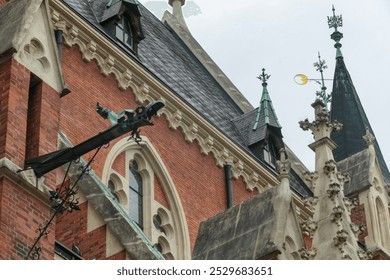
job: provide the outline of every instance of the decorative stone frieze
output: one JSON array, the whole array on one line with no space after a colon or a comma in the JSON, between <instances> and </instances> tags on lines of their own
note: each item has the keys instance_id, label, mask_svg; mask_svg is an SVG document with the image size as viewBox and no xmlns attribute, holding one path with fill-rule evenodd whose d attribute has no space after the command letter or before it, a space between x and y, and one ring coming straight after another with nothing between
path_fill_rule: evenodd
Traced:
<instances>
[{"instance_id":1,"label":"decorative stone frieze","mask_svg":"<svg viewBox=\"0 0 390 280\"><path fill-rule=\"evenodd\" d=\"M243 173L244 165L242 161L240 160L238 160L233 166L232 170L232 174L234 179L238 179L242 174Z\"/></svg>"},{"instance_id":2,"label":"decorative stone frieze","mask_svg":"<svg viewBox=\"0 0 390 280\"><path fill-rule=\"evenodd\" d=\"M188 130L184 133L185 135L185 140L190 143L194 141L196 138L197 133L199 132L199 128L197 124L193 123L188 127Z\"/></svg>"}]
</instances>

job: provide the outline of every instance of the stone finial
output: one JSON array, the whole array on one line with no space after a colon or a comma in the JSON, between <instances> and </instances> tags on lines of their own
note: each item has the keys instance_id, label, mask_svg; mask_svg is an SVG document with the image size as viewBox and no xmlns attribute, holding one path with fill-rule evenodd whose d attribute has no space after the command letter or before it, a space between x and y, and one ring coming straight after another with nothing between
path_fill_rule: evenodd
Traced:
<instances>
[{"instance_id":1,"label":"stone finial","mask_svg":"<svg viewBox=\"0 0 390 280\"><path fill-rule=\"evenodd\" d=\"M184 5L186 0L169 0L169 6L170 4L173 8L174 5L174 2L180 2L182 7Z\"/></svg>"},{"instance_id":2,"label":"stone finial","mask_svg":"<svg viewBox=\"0 0 390 280\"><path fill-rule=\"evenodd\" d=\"M366 128L366 133L363 137L363 138L366 142L368 147L369 146L374 144L375 137L369 130L369 128Z\"/></svg>"},{"instance_id":3,"label":"stone finial","mask_svg":"<svg viewBox=\"0 0 390 280\"><path fill-rule=\"evenodd\" d=\"M169 5L171 5L173 9L172 14L173 12L173 16L178 22L181 26L186 28L187 29L188 29L183 15L182 6L185 5L185 0L169 0Z\"/></svg>"}]
</instances>

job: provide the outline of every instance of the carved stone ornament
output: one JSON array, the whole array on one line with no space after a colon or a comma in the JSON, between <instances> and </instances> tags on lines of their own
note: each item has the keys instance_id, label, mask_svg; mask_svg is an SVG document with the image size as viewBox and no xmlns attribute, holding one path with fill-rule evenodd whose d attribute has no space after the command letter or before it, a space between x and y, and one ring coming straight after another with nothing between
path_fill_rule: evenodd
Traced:
<instances>
[{"instance_id":1,"label":"carved stone ornament","mask_svg":"<svg viewBox=\"0 0 390 280\"><path fill-rule=\"evenodd\" d=\"M373 258L373 253L370 251L359 250L358 252L358 256L360 260L369 260Z\"/></svg>"},{"instance_id":2,"label":"carved stone ornament","mask_svg":"<svg viewBox=\"0 0 390 280\"><path fill-rule=\"evenodd\" d=\"M50 63L46 56L46 53L43 45L38 39L34 38L28 43L24 47L21 55L22 59L29 63L33 69L37 71L42 73L46 73L50 71Z\"/></svg>"},{"instance_id":3,"label":"carved stone ornament","mask_svg":"<svg viewBox=\"0 0 390 280\"><path fill-rule=\"evenodd\" d=\"M314 233L318 227L318 223L314 221L310 220L306 220L308 221L303 221L301 224L302 230L304 235L308 236L309 238L313 238Z\"/></svg>"},{"instance_id":4,"label":"carved stone ornament","mask_svg":"<svg viewBox=\"0 0 390 280\"><path fill-rule=\"evenodd\" d=\"M366 133L363 137L363 138L365 141L368 147L369 146L374 144L375 136L372 134L370 132L368 128L366 128Z\"/></svg>"},{"instance_id":5,"label":"carved stone ornament","mask_svg":"<svg viewBox=\"0 0 390 280\"><path fill-rule=\"evenodd\" d=\"M360 226L353 223L350 224L351 229L354 234L356 238L366 230L366 226L364 225L360 225Z\"/></svg>"},{"instance_id":6,"label":"carved stone ornament","mask_svg":"<svg viewBox=\"0 0 390 280\"><path fill-rule=\"evenodd\" d=\"M341 130L343 126L343 124L338 122L339 121L335 121L330 125L332 126L332 130L335 132L337 132L341 131Z\"/></svg>"},{"instance_id":7,"label":"carved stone ornament","mask_svg":"<svg viewBox=\"0 0 390 280\"><path fill-rule=\"evenodd\" d=\"M335 197L340 193L341 187L339 183L335 182L330 184L328 190L327 189L328 197L331 198L333 201Z\"/></svg>"},{"instance_id":8,"label":"carved stone ornament","mask_svg":"<svg viewBox=\"0 0 390 280\"><path fill-rule=\"evenodd\" d=\"M333 212L331 214L331 218L332 222L339 223L341 220L342 222L342 217L344 213L345 209L340 206L338 206L333 208Z\"/></svg>"},{"instance_id":9,"label":"carved stone ornament","mask_svg":"<svg viewBox=\"0 0 390 280\"><path fill-rule=\"evenodd\" d=\"M311 172L307 171L307 172L302 173L302 175L305 181L309 181L314 189L316 182L316 181L318 178L318 173L317 171Z\"/></svg>"},{"instance_id":10,"label":"carved stone ornament","mask_svg":"<svg viewBox=\"0 0 390 280\"><path fill-rule=\"evenodd\" d=\"M348 233L345 229L337 231L336 237L334 237L334 244L336 247L340 247L346 245L346 241L348 236Z\"/></svg>"},{"instance_id":11,"label":"carved stone ornament","mask_svg":"<svg viewBox=\"0 0 390 280\"><path fill-rule=\"evenodd\" d=\"M304 247L300 249L299 248L298 252L300 255L301 259L305 260L309 260L313 259L316 255L317 253L315 248L312 248L308 249Z\"/></svg>"},{"instance_id":12,"label":"carved stone ornament","mask_svg":"<svg viewBox=\"0 0 390 280\"><path fill-rule=\"evenodd\" d=\"M316 120L323 123L328 123L329 121L329 112L326 108L322 108L322 109L318 114L317 112L317 116Z\"/></svg>"},{"instance_id":13,"label":"carved stone ornament","mask_svg":"<svg viewBox=\"0 0 390 280\"><path fill-rule=\"evenodd\" d=\"M301 129L305 131L310 130L313 125L313 123L309 122L310 121L306 118L304 121L300 121L299 124Z\"/></svg>"},{"instance_id":14,"label":"carved stone ornament","mask_svg":"<svg viewBox=\"0 0 390 280\"><path fill-rule=\"evenodd\" d=\"M351 198L345 197L344 196L343 200L348 212L350 214L352 209L356 206L358 205L358 201L357 198L349 199Z\"/></svg>"},{"instance_id":15,"label":"carved stone ornament","mask_svg":"<svg viewBox=\"0 0 390 280\"><path fill-rule=\"evenodd\" d=\"M348 182L350 181L350 175L348 173L344 173L338 172L337 174L337 178L340 182L343 185Z\"/></svg>"},{"instance_id":16,"label":"carved stone ornament","mask_svg":"<svg viewBox=\"0 0 390 280\"><path fill-rule=\"evenodd\" d=\"M315 197L308 197L308 196L304 198L303 199L304 206L308 208L313 211L319 200L318 197L314 196Z\"/></svg>"},{"instance_id":17,"label":"carved stone ornament","mask_svg":"<svg viewBox=\"0 0 390 280\"><path fill-rule=\"evenodd\" d=\"M280 160L277 161L277 166L280 176L289 176L290 169L291 167L291 161L286 158L286 155L284 148L280 149Z\"/></svg>"},{"instance_id":18,"label":"carved stone ornament","mask_svg":"<svg viewBox=\"0 0 390 280\"><path fill-rule=\"evenodd\" d=\"M330 160L326 162L325 161L324 172L327 176L328 175L334 172L335 172L336 168L336 162L332 159Z\"/></svg>"}]
</instances>

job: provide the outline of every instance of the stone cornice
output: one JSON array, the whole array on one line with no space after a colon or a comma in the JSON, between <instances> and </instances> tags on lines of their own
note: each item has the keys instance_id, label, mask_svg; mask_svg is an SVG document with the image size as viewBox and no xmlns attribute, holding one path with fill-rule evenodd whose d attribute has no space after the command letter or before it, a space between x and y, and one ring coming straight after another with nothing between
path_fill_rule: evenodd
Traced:
<instances>
[{"instance_id":1,"label":"stone cornice","mask_svg":"<svg viewBox=\"0 0 390 280\"><path fill-rule=\"evenodd\" d=\"M239 147L232 141L208 122L165 86L135 60L131 59L94 28L73 12L58 0L51 0L51 13L54 24L58 22L65 22L66 28L63 33L65 44L69 47L77 45L82 53L83 60L87 62L94 60L100 69L102 75L106 76L112 74L118 82L118 87L122 90L132 88L138 102L142 103L162 100L166 105L159 114L165 116L172 129L182 128L186 141L191 143L195 140L199 145L202 153L207 155L211 153L214 157L217 165L221 167L227 163L232 165L233 175L235 179L242 177L248 190L256 189L260 192L279 183L277 176L263 167L253 158Z\"/></svg>"}]
</instances>

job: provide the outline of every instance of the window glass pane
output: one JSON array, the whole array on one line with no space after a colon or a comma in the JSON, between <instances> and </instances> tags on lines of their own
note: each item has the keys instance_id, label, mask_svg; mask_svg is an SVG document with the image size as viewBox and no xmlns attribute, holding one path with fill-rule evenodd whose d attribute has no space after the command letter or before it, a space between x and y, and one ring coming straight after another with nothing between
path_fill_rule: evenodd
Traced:
<instances>
[{"instance_id":1,"label":"window glass pane","mask_svg":"<svg viewBox=\"0 0 390 280\"><path fill-rule=\"evenodd\" d=\"M123 39L123 29L118 25L116 25L115 30L115 35L117 39L122 41Z\"/></svg>"},{"instance_id":2,"label":"window glass pane","mask_svg":"<svg viewBox=\"0 0 390 280\"><path fill-rule=\"evenodd\" d=\"M130 174L129 179L130 183L129 190L129 212L131 219L135 221L142 229L143 226L143 198L142 183L142 179L140 175L137 171L138 171L138 165L136 161L132 161L130 164Z\"/></svg>"},{"instance_id":3,"label":"window glass pane","mask_svg":"<svg viewBox=\"0 0 390 280\"><path fill-rule=\"evenodd\" d=\"M132 48L133 41L132 34L132 33L129 21L125 16L122 16L120 20L116 23L115 34L116 38L124 44L129 47Z\"/></svg>"}]
</instances>

